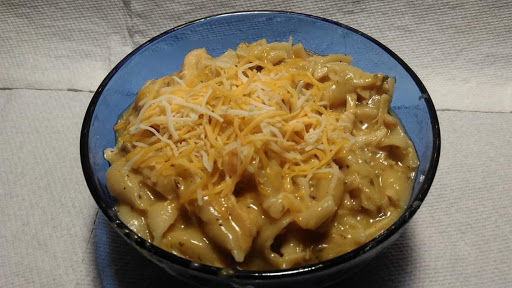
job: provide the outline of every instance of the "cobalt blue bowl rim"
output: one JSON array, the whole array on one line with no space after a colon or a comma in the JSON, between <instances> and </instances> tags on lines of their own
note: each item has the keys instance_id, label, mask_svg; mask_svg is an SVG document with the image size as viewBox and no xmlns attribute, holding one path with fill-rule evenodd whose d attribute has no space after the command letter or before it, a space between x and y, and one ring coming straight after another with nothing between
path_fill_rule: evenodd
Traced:
<instances>
[{"instance_id":1,"label":"cobalt blue bowl rim","mask_svg":"<svg viewBox=\"0 0 512 288\"><path fill-rule=\"evenodd\" d=\"M377 45L387 53L403 67L415 82L426 104L428 111L433 134L432 154L427 171L416 195L404 212L389 228L365 244L351 251L331 259L314 264L290 269L262 271L235 270L231 277L242 280L252 280L277 279L286 276L298 276L327 270L349 262L365 254L369 253L375 248L384 243L405 226L412 217L418 210L428 193L433 181L439 161L440 155L441 139L439 123L435 107L426 88L414 71L396 54L390 49L372 37L354 28L336 21L313 15L286 11L268 10L251 10L217 14L191 21L168 30L152 38L139 46L120 61L108 74L101 83L92 98L86 112L81 130L80 147L81 164L85 179L91 194L100 209L114 228L126 239L137 247L164 260L187 269L213 276L222 275L222 268L202 264L198 265L189 260L179 257L152 244L140 237L121 222L115 213L102 201L99 189L96 185L95 178L89 159L89 132L96 106L105 88L111 79L125 63L142 49L159 39L184 27L199 23L205 20L220 17L249 14L282 14L306 17L333 24L356 33Z\"/></svg>"}]
</instances>

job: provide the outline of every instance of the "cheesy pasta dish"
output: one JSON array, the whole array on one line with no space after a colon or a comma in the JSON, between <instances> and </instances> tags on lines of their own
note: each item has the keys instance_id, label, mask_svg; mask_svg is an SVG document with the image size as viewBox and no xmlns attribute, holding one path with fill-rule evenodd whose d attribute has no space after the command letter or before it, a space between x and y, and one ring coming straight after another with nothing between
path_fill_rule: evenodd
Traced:
<instances>
[{"instance_id":1,"label":"cheesy pasta dish","mask_svg":"<svg viewBox=\"0 0 512 288\"><path fill-rule=\"evenodd\" d=\"M119 218L141 237L170 252L193 261L220 267L255 270L285 269L323 261L350 251L375 237L393 223L401 214L408 202L418 161L414 148L397 119L388 112L395 80L383 74L370 74L350 65L351 57L340 54L321 56L308 53L301 44L292 45L291 37L289 42L271 43L261 40L252 44L244 43L216 58L210 57L204 49L193 50L186 55L180 71L156 80L150 80L139 91L134 102L125 112L114 127L117 137L116 147L105 150L105 156L111 165L106 174L107 188L116 199Z\"/></svg>"}]
</instances>

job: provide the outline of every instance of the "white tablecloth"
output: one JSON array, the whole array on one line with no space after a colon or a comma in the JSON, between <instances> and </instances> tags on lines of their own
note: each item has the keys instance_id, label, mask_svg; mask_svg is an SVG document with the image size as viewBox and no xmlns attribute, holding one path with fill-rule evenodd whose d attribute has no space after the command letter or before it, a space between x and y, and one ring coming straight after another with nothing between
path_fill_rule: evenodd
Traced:
<instances>
[{"instance_id":1,"label":"white tablecloth","mask_svg":"<svg viewBox=\"0 0 512 288\"><path fill-rule=\"evenodd\" d=\"M439 3L435 1L324 1L237 1L168 1L141 3L133 1L82 1L0 1L0 287L86 287L119 284L123 287L178 285L177 281L142 256L115 234L98 211L83 179L79 156L79 136L84 113L93 92L112 67L130 51L153 36L185 22L216 13L252 9L279 9L313 14L345 23L371 35L395 51L415 70L430 92L438 111L442 133L442 154L437 176L427 199L400 239L375 261L345 284L350 287L512 287L512 153L512 33L512 1L456 1Z\"/></svg>"}]
</instances>

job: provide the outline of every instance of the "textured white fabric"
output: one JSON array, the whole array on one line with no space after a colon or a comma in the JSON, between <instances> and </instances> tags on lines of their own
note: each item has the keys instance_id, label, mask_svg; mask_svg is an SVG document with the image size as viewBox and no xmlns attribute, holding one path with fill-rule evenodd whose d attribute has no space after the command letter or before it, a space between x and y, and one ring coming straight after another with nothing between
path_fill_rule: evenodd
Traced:
<instances>
[{"instance_id":1,"label":"textured white fabric","mask_svg":"<svg viewBox=\"0 0 512 288\"><path fill-rule=\"evenodd\" d=\"M347 287L512 287L512 277L509 268L512 264L512 176L512 83L510 79L512 63L512 1L403 1L271 1L159 1L143 3L132 1L83 1L0 1L0 167L0 287L93 287L101 285L99 266L111 263L119 275L127 275L121 286L161 285L176 281L136 252L109 229L89 193L82 175L79 157L79 141L81 122L92 93L111 68L131 50L153 36L182 23L215 13L253 9L279 9L313 14L342 22L367 33L391 48L413 68L429 90L438 110L442 131L442 147L441 160L434 184L425 202L400 239L374 262L346 283ZM96 258L96 252L107 243L116 247L110 259ZM110 238L105 244L94 237L93 227L107 231Z\"/></svg>"}]
</instances>

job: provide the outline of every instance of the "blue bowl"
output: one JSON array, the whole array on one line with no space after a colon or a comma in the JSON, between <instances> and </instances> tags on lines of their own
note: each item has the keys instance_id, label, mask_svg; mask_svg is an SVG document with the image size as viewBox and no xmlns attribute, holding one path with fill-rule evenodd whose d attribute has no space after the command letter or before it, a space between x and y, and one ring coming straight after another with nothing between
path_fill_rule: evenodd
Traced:
<instances>
[{"instance_id":1,"label":"blue bowl","mask_svg":"<svg viewBox=\"0 0 512 288\"><path fill-rule=\"evenodd\" d=\"M246 285L272 287L299 286L303 287L309 285L322 286L348 275L366 263L396 239L405 225L418 210L426 196L434 178L440 155L440 133L438 120L433 103L425 87L409 66L387 47L369 36L353 28L328 19L297 13L271 11L253 11L217 15L190 22L162 33L137 48L116 65L99 86L92 99L86 113L81 132L80 149L83 172L90 191L98 206L118 232L146 256L177 277L188 279L201 286L223 285ZM295 43L302 43L306 49L321 54L343 53L353 56L353 65L372 73L382 72L397 79L391 108L401 121L416 149L420 162L410 202L403 215L391 226L369 242L354 250L324 262L292 269L269 271L235 271L195 263L160 249L137 235L120 220L115 209L115 204L106 186L105 173L109 165L103 156L104 149L115 146L115 135L113 127L121 113L134 101L137 92L147 80L158 78L179 70L185 55L192 49L205 47L211 56L218 56L230 48L234 49L240 42L253 42L266 37L268 42L287 41L290 35Z\"/></svg>"}]
</instances>

